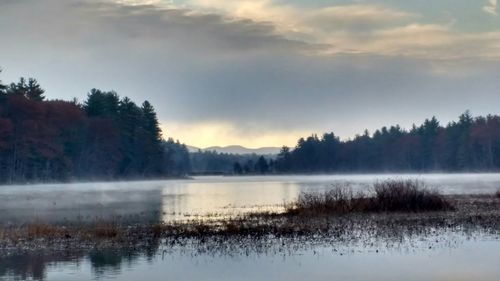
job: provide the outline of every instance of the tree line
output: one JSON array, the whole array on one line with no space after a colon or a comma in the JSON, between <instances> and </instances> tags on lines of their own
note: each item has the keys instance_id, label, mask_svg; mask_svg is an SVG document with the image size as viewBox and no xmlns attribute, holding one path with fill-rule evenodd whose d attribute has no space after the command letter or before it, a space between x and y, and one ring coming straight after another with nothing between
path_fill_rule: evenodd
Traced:
<instances>
[{"instance_id":1,"label":"tree line","mask_svg":"<svg viewBox=\"0 0 500 281\"><path fill-rule=\"evenodd\" d=\"M458 120L442 126L435 117L426 120L419 126L414 125L410 130L403 129L399 126L384 127L371 134L367 131L350 140L342 141L333 133L327 133L320 137L316 135L299 139L295 148L283 147L276 160L274 167L276 173L318 173L341 172L422 172L441 171L445 172L482 171L500 171L500 116L493 115L473 117L468 111L459 116Z\"/></svg>"},{"instance_id":2,"label":"tree line","mask_svg":"<svg viewBox=\"0 0 500 281\"><path fill-rule=\"evenodd\" d=\"M500 171L500 117L495 115L472 117L468 111L464 113L455 121L442 126L435 117L426 120L419 126L414 125L409 131L398 126L384 127L371 134L367 131L351 139L343 141L333 133L326 133L319 137L315 135L299 139L295 148L283 147L278 156L236 155L207 151L189 152L185 145L170 138L164 141L154 107L147 100L138 105L126 97L120 97L116 92L91 89L84 102L46 99L44 90L34 78L20 78L18 82L7 85L0 83L0 183L63 181L83 179L88 180L102 180L170 177L191 174L233 174L237 175L295 173L388 172L419 172Z\"/></svg>"},{"instance_id":3,"label":"tree line","mask_svg":"<svg viewBox=\"0 0 500 281\"><path fill-rule=\"evenodd\" d=\"M45 92L36 80L21 78L18 82L5 85L0 82L0 183L51 181L64 181L74 179L107 179L154 178L176 175L183 175L189 171L189 157L185 146L172 140L163 141L155 110L149 102L145 101L139 106L126 97L122 98L115 92L92 89L83 104L76 101L46 100Z\"/></svg>"}]
</instances>

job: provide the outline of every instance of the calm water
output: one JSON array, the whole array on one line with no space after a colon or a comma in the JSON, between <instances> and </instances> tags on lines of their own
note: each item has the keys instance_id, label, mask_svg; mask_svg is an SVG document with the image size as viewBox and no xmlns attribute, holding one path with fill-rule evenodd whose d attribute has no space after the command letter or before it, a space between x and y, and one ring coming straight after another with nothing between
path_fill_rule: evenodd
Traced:
<instances>
[{"instance_id":1,"label":"calm water","mask_svg":"<svg viewBox=\"0 0 500 281\"><path fill-rule=\"evenodd\" d=\"M0 280L227 280L349 280L382 281L395 280L422 281L500 280L500 237L478 232L456 233L452 232L436 233L432 230L415 237L398 236L393 239L374 240L370 237L352 243L348 241L320 243L313 241L286 241L269 239L256 244L224 241L213 247L201 247L195 243L173 247L160 240L151 248L125 252L103 250L88 252L73 251L29 253L11 253L0 258ZM185 180L121 183L103 183L15 186L0 187L0 216L2 224L44 221L69 223L110 218L153 222L192 219L210 219L215 213L220 215L268 209L279 209L279 205L294 200L301 191L319 191L327 189L340 182L349 182L356 189L368 189L372 182L389 178L417 178L447 194L474 193L493 193L500 185L500 174L461 174L457 175L381 175L346 176L207 177Z\"/></svg>"},{"instance_id":2,"label":"calm water","mask_svg":"<svg viewBox=\"0 0 500 281\"><path fill-rule=\"evenodd\" d=\"M238 177L199 177L189 180L101 183L6 186L0 187L0 223L5 224L35 221L64 222L92 221L98 219L121 219L143 221L164 221L198 219L209 219L214 217L260 210L279 210L281 205L294 200L300 192L320 191L331 188L337 183L349 182L354 189L369 189L373 182L388 179L418 179L424 181L428 186L437 188L447 194L492 193L500 187L500 174L434 174L430 175L356 175L292 176Z\"/></svg>"},{"instance_id":3,"label":"calm water","mask_svg":"<svg viewBox=\"0 0 500 281\"><path fill-rule=\"evenodd\" d=\"M328 280L373 281L403 280L410 281L464 281L468 280L497 281L500 277L500 241L492 239L481 239L469 240L465 237L448 238L437 242L419 242L415 245L402 244L391 249L383 246L359 247L316 246L305 250L298 249L291 251L272 250L265 253L246 251L240 251L220 253L199 253L195 251L175 249L160 246L155 250L140 252L127 252L97 251L83 254L68 252L29 254L20 254L0 259L0 280L140 280L229 280L297 280L324 281Z\"/></svg>"}]
</instances>

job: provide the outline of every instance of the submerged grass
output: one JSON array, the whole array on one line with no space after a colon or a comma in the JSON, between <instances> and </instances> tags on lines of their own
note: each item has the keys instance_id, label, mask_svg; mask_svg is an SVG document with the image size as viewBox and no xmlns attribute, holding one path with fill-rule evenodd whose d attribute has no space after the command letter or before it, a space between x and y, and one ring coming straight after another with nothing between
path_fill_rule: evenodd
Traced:
<instances>
[{"instance_id":1,"label":"submerged grass","mask_svg":"<svg viewBox=\"0 0 500 281\"><path fill-rule=\"evenodd\" d=\"M373 194L360 193L354 193L350 187L345 185L340 185L329 191L322 193L304 193L300 194L297 202L287 207L287 213L291 215L322 215L377 212L417 212L448 211L454 209L453 205L441 194L436 190L429 189L422 183L418 181L408 180L387 180L389 181L378 182L373 185Z\"/></svg>"}]
</instances>

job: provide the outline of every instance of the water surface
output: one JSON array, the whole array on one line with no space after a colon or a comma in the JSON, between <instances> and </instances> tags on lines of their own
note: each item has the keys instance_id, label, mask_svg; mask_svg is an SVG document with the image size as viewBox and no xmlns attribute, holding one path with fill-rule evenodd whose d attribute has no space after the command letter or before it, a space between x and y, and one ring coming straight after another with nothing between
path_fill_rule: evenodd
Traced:
<instances>
[{"instance_id":1,"label":"water surface","mask_svg":"<svg viewBox=\"0 0 500 281\"><path fill-rule=\"evenodd\" d=\"M303 241L286 241L271 238L253 242L223 241L215 247L190 244L172 246L159 239L149 249L120 250L103 249L88 251L78 250L31 252L12 252L0 257L0 280L214 280L344 280L385 281L390 280L427 281L470 280L495 281L500 279L500 242L497 236L476 231L469 232L437 231L428 229L411 236L394 234L381 240L369 236L352 243L348 241L315 241L313 237ZM354 189L368 190L373 182L388 179L419 179L447 194L464 194L493 193L500 185L500 174L463 174L435 175L353 175L234 177L199 177L189 180L32 185L0 187L0 217L2 225L35 221L69 223L107 219L148 222L194 219L209 219L222 215L270 209L278 210L283 203L293 201L300 193L326 190L338 183L349 182Z\"/></svg>"},{"instance_id":2,"label":"water surface","mask_svg":"<svg viewBox=\"0 0 500 281\"><path fill-rule=\"evenodd\" d=\"M326 190L332 188L335 184L349 182L354 189L369 190L372 183L386 179L418 179L446 194L469 194L492 193L500 187L500 174L440 174L418 175L326 175L304 176L264 176L242 177L197 177L187 180L179 180L94 183L59 184L12 186L0 186L0 222L4 224L29 222L33 221L64 222L92 221L98 219L124 219L132 221L149 222L200 219L205 219L248 212L267 210L279 210L284 203L294 201L300 193Z\"/></svg>"},{"instance_id":3,"label":"water surface","mask_svg":"<svg viewBox=\"0 0 500 281\"><path fill-rule=\"evenodd\" d=\"M438 242L420 242L410 245L404 243L398 246L386 247L382 245L363 247L356 246L322 245L305 249L283 250L276 249L265 252L243 251L209 252L199 253L192 249L172 249L164 245L152 251L126 252L101 250L83 254L76 252L64 252L21 254L0 258L0 280L128 280L132 281L141 280L229 280L306 280L315 281L342 280L385 281L390 280L425 281L470 280L493 281L499 280L500 241L493 239L473 239L464 237L440 238Z\"/></svg>"}]
</instances>

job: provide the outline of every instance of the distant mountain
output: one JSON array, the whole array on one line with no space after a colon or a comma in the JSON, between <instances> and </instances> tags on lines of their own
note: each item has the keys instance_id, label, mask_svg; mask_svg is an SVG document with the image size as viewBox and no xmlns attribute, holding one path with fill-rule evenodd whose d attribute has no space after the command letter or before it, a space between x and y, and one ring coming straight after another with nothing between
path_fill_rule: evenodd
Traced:
<instances>
[{"instance_id":1,"label":"distant mountain","mask_svg":"<svg viewBox=\"0 0 500 281\"><path fill-rule=\"evenodd\" d=\"M237 145L225 146L226 147L215 146L202 149L192 146L186 146L190 152L197 152L198 150L207 151L216 151L220 153L239 154L256 154L261 155L278 154L281 148L279 147L264 147L258 148L252 149L254 148L248 148L241 146Z\"/></svg>"},{"instance_id":2,"label":"distant mountain","mask_svg":"<svg viewBox=\"0 0 500 281\"><path fill-rule=\"evenodd\" d=\"M187 148L189 152L194 153L192 152L197 152L201 149L199 148L194 146L186 145Z\"/></svg>"}]
</instances>

